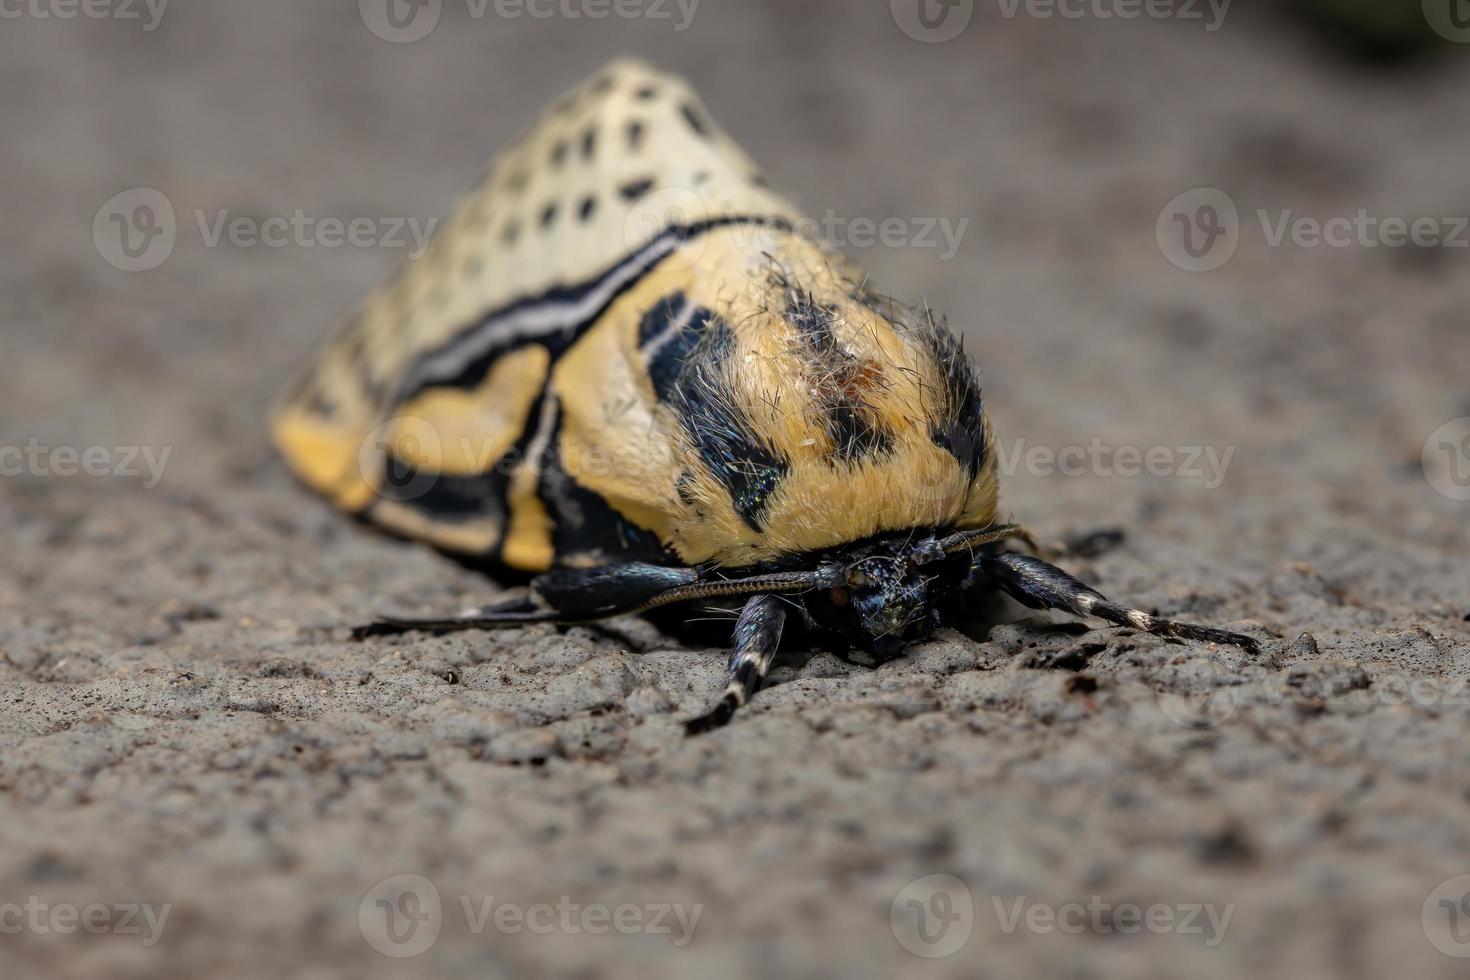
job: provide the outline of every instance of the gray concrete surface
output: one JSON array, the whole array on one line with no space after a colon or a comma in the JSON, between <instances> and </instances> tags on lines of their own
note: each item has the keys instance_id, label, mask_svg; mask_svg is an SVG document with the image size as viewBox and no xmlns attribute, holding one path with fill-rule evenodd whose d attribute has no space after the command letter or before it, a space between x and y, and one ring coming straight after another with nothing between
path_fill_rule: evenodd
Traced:
<instances>
[{"instance_id":1,"label":"gray concrete surface","mask_svg":"<svg viewBox=\"0 0 1470 980\"><path fill-rule=\"evenodd\" d=\"M905 36L884 3L701 3L685 31L672 20L472 17L454 0L424 40L390 44L369 32L352 3L170 4L159 21L22 16L0 22L2 445L33 450L0 487L0 973L6 977L439 976L1451 977L1464 975L1465 881L1470 865L1470 598L1466 506L1444 494L1454 457L1425 443L1440 424L1470 414L1470 249L1271 245L1256 215L1448 217L1470 213L1470 61L1456 48L1425 69L1364 73L1258 8L1234 9L1216 32L1190 21L1040 20L982 2L958 39L934 45ZM398 262L403 249L209 246L195 216L434 218L542 104L622 51L687 74L771 176L818 216L970 220L954 257L923 247L851 248L883 287L947 311L979 359L1009 467L1004 505L1051 539L1122 526L1123 544L1069 565L1107 591L1160 611L1274 637L1261 661L1112 630L1070 631L1032 620L938 637L874 672L820 654L780 669L752 711L715 736L685 741L678 726L718 689L722 652L684 647L646 623L348 643L341 628L383 607L445 609L495 596L500 586L425 551L354 526L293 485L263 436L266 404L342 308ZM1160 250L1155 221L1170 198L1203 185L1227 191L1242 216L1237 252L1215 272L1182 272ZM93 217L115 193L157 188L177 212L173 253L151 272L115 269L93 241ZM1183 474L1055 473L1027 451L1093 446L1234 451L1221 479ZM388 899L422 955L392 957L379 898ZM68 446L109 476L69 475Z\"/></svg>"}]
</instances>

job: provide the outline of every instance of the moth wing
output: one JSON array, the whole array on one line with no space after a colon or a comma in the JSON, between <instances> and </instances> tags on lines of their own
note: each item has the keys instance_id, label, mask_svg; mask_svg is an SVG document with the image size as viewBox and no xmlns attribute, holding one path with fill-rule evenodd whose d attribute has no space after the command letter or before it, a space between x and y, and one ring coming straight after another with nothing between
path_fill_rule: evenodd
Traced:
<instances>
[{"instance_id":1,"label":"moth wing","mask_svg":"<svg viewBox=\"0 0 1470 980\"><path fill-rule=\"evenodd\" d=\"M524 325L527 346L541 337L570 336L587 325L588 307L572 300L604 282L670 228L741 216L795 220L791 204L769 190L752 160L715 124L688 84L637 61L620 59L553 105L533 126L488 165L478 183L440 226L427 251L363 299L278 403L272 423L275 441L298 476L342 507L453 550L483 553L496 545L504 532L505 512L476 526L450 522L401 493L385 502L385 454L403 449L413 460L417 480L481 470L536 423L538 402L555 353L530 354L507 348L488 363L478 339L497 318ZM406 426L393 417L411 396L417 425ZM486 480L477 493L504 493L505 484ZM434 452L424 452L423 435L437 441Z\"/></svg>"}]
</instances>

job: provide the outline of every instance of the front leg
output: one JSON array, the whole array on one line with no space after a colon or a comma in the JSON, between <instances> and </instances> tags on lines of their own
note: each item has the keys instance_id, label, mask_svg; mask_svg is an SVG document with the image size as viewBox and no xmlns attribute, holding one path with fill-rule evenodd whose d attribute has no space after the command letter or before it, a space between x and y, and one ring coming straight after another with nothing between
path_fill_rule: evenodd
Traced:
<instances>
[{"instance_id":1,"label":"front leg","mask_svg":"<svg viewBox=\"0 0 1470 980\"><path fill-rule=\"evenodd\" d=\"M734 629L734 645L727 667L727 686L719 701L707 712L686 723L686 733L691 735L703 733L726 725L737 709L745 704L762 683L776 655L786 616L784 605L780 598L769 594L752 596L745 604Z\"/></svg>"},{"instance_id":2,"label":"front leg","mask_svg":"<svg viewBox=\"0 0 1470 980\"><path fill-rule=\"evenodd\" d=\"M414 618L390 616L352 630L355 639L420 630L443 633L459 630L473 630L547 622L563 624L587 623L618 615L639 613L670 604L733 596L804 592L816 586L815 574L807 572L781 572L731 579L706 574L697 568L636 563L620 563L585 569L559 569L537 576L531 583L531 597L515 599L448 617Z\"/></svg>"},{"instance_id":3,"label":"front leg","mask_svg":"<svg viewBox=\"0 0 1470 980\"><path fill-rule=\"evenodd\" d=\"M1034 557L1013 553L976 556L973 569L993 577L1006 592L1022 604L1035 609L1059 609L1081 616L1094 616L1108 622L1167 637L1235 645L1252 654L1259 653L1259 644L1253 637L1214 628L1160 619L1142 611L1121 606L1053 565Z\"/></svg>"}]
</instances>

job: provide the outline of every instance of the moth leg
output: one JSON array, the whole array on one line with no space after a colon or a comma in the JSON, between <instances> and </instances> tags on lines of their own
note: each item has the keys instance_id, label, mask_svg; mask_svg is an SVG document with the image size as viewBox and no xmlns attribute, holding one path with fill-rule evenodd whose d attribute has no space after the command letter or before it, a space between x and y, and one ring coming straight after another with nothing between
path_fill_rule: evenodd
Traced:
<instances>
[{"instance_id":1,"label":"moth leg","mask_svg":"<svg viewBox=\"0 0 1470 980\"><path fill-rule=\"evenodd\" d=\"M695 735L725 726L738 708L744 705L761 685L775 657L787 613L782 600L773 595L755 595L745 603L734 630L734 646L727 665L727 686L721 697L710 710L686 723L686 734Z\"/></svg>"},{"instance_id":2,"label":"moth leg","mask_svg":"<svg viewBox=\"0 0 1470 980\"><path fill-rule=\"evenodd\" d=\"M530 582L532 595L449 617L423 619L389 616L353 630L354 638L412 631L447 632L545 622L564 624L587 623L617 615L637 613L664 605L723 596L805 591L814 585L811 573L785 572L734 579L705 578L697 568L630 562L579 569L558 569L538 576Z\"/></svg>"},{"instance_id":3,"label":"moth leg","mask_svg":"<svg viewBox=\"0 0 1470 980\"><path fill-rule=\"evenodd\" d=\"M351 628L351 639L358 640L381 635L394 635L414 631L442 633L555 620L556 613L539 605L528 595L481 607L471 608L453 616L425 618L386 616L367 624Z\"/></svg>"},{"instance_id":4,"label":"moth leg","mask_svg":"<svg viewBox=\"0 0 1470 980\"><path fill-rule=\"evenodd\" d=\"M1166 637L1234 645L1252 654L1260 653L1259 643L1252 637L1214 628L1160 619L1142 611L1121 606L1053 565L1034 557L1015 553L977 556L973 569L993 577L1005 592L1026 606L1036 609L1059 609L1080 616L1093 616L1111 623Z\"/></svg>"}]
</instances>

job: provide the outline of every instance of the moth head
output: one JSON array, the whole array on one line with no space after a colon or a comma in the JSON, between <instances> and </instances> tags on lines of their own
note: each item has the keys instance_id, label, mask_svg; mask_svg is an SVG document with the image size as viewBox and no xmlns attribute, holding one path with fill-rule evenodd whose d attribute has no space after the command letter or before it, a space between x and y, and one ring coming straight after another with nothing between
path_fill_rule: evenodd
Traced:
<instances>
[{"instance_id":1,"label":"moth head","mask_svg":"<svg viewBox=\"0 0 1470 980\"><path fill-rule=\"evenodd\" d=\"M817 587L807 594L808 610L820 625L841 635L860 653L852 659L877 663L896 657L908 644L929 635L938 623L936 604L948 590L948 556L933 538L878 543L838 554L818 567Z\"/></svg>"}]
</instances>

